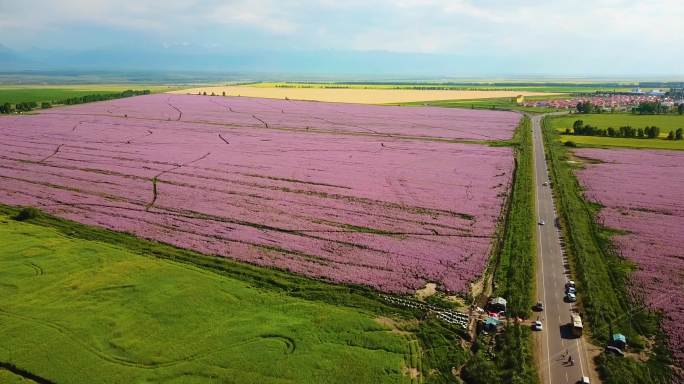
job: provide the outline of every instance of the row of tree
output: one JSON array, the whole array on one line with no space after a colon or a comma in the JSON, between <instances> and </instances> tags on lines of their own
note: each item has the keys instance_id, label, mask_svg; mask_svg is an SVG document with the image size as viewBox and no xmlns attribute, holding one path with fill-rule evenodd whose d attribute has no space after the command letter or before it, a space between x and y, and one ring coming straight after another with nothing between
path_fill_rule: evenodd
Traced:
<instances>
[{"instance_id":1,"label":"row of tree","mask_svg":"<svg viewBox=\"0 0 684 384\"><path fill-rule=\"evenodd\" d=\"M632 113L643 114L659 114L666 113L669 111L669 107L664 106L659 102L642 102L637 106L632 108Z\"/></svg>"},{"instance_id":2,"label":"row of tree","mask_svg":"<svg viewBox=\"0 0 684 384\"><path fill-rule=\"evenodd\" d=\"M99 94L87 95L65 99L57 102L57 104L63 104L70 105L86 103L100 101L104 101L114 99L123 98L142 95L146 95L150 94L150 90L127 90L119 93Z\"/></svg>"},{"instance_id":3,"label":"row of tree","mask_svg":"<svg viewBox=\"0 0 684 384\"><path fill-rule=\"evenodd\" d=\"M676 129L678 130L670 130L667 137L668 140L683 140L684 138L684 130L681 128Z\"/></svg>"},{"instance_id":4,"label":"row of tree","mask_svg":"<svg viewBox=\"0 0 684 384\"><path fill-rule=\"evenodd\" d=\"M596 112L596 113L600 113L603 109L594 105L589 101L584 101L586 102L578 102L576 106L577 111L580 113L586 114Z\"/></svg>"},{"instance_id":5,"label":"row of tree","mask_svg":"<svg viewBox=\"0 0 684 384\"><path fill-rule=\"evenodd\" d=\"M639 114L662 114L670 112L670 107L664 105L659 102L643 102L632 108L632 113ZM584 102L579 102L576 106L577 111L584 114L593 113L602 113L603 109L601 107L593 105L589 100ZM676 112L682 116L684 113L684 104L679 104L676 108Z\"/></svg>"},{"instance_id":6,"label":"row of tree","mask_svg":"<svg viewBox=\"0 0 684 384\"><path fill-rule=\"evenodd\" d=\"M41 109L51 108L53 104L63 104L70 105L115 99L150 94L150 90L128 90L118 93L99 94L87 95L69 98L52 102L43 101L40 105ZM16 112L29 112L39 107L38 102L32 101L29 102L23 102L12 104L6 102L0 105L0 114L8 114Z\"/></svg>"},{"instance_id":7,"label":"row of tree","mask_svg":"<svg viewBox=\"0 0 684 384\"><path fill-rule=\"evenodd\" d=\"M644 128L634 128L630 126L623 126L616 129L612 127L605 129L592 126L584 123L583 120L576 120L573 124L573 129L566 128L565 134L569 135L588 136L598 136L622 138L658 138L660 134L660 128L655 126L648 126ZM669 131L668 139L673 140L682 140L683 128Z\"/></svg>"},{"instance_id":8,"label":"row of tree","mask_svg":"<svg viewBox=\"0 0 684 384\"><path fill-rule=\"evenodd\" d=\"M34 109L38 108L38 103L31 101L33 102L26 102L18 103L13 105L7 102L0 105L0 114L9 114L15 112L28 112ZM51 108L52 104L49 102L41 102L40 107L42 109Z\"/></svg>"}]
</instances>

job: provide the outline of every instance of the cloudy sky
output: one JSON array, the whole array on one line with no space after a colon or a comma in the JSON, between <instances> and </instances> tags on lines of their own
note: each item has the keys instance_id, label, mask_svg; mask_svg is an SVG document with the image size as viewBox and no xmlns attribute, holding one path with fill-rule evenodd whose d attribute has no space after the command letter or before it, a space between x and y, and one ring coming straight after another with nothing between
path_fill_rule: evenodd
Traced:
<instances>
[{"instance_id":1,"label":"cloudy sky","mask_svg":"<svg viewBox=\"0 0 684 384\"><path fill-rule=\"evenodd\" d=\"M71 0L49 1L26 0L18 1L0 0L0 42L16 52L35 48L54 52L109 51L124 50L131 51L196 53L205 57L231 55L237 61L241 55L269 52L278 52L288 56L288 60L311 60L311 56L342 55L347 59L356 56L370 60L379 52L397 58L407 57L424 70L434 64L436 75L466 75L487 72L530 74L619 75L682 75L684 57L684 8L680 0L626 1L618 0L566 1L544 0L342 0L303 1L275 0L131 0L101 1ZM390 60L382 63L381 67L392 66Z\"/></svg>"}]
</instances>

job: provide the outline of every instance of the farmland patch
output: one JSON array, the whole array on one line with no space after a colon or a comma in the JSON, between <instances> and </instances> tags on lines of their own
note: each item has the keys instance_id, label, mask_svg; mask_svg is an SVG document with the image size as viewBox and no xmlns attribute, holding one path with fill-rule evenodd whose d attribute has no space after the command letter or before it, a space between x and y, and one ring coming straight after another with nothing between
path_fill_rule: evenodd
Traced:
<instances>
[{"instance_id":1,"label":"farmland patch","mask_svg":"<svg viewBox=\"0 0 684 384\"><path fill-rule=\"evenodd\" d=\"M603 225L621 231L613 236L613 241L622 256L635 263L636 269L631 275L629 289L637 303L643 303L652 308L663 312L663 326L668 336L671 350L680 362L684 361L682 350L684 343L684 300L681 295L674 292L684 292L684 260L680 245L684 228L684 210L681 205L684 194L684 174L682 170L684 155L680 152L658 151L580 149L574 152L580 156L599 160L600 163L586 164L584 168L577 171L578 178L585 188L585 197L602 205L599 218Z\"/></svg>"},{"instance_id":2,"label":"farmland patch","mask_svg":"<svg viewBox=\"0 0 684 384\"><path fill-rule=\"evenodd\" d=\"M393 89L373 87L359 88L351 88L337 87L333 88L313 87L228 86L211 86L173 91L170 93L183 94L196 94L200 93L210 95L239 96L281 99L318 101L344 103L380 104L443 100L483 99L492 98L515 97L519 95L530 96L545 96L553 94L526 90L431 90L409 89Z\"/></svg>"},{"instance_id":3,"label":"farmland patch","mask_svg":"<svg viewBox=\"0 0 684 384\"><path fill-rule=\"evenodd\" d=\"M496 224L511 183L513 156L511 147L447 142L434 139L495 140L510 138L520 116L516 113L429 108L408 108L159 94L51 110L33 116L13 116L0 119L0 129L7 139L0 145L0 202L13 205L33 205L61 217L191 249L337 282L368 285L388 292L411 292L431 281L444 291L466 293L469 283L480 277L487 260Z\"/></svg>"},{"instance_id":4,"label":"farmland patch","mask_svg":"<svg viewBox=\"0 0 684 384\"><path fill-rule=\"evenodd\" d=\"M408 382L402 371L410 364L409 333L398 333L391 327L375 321L374 306L366 306L361 310L349 306L291 296L284 291L180 262L143 256L123 246L66 236L54 229L12 220L0 215L0 280L18 288L9 294L0 295L0 383L45 383L92 382L107 383L160 381L165 382L211 382L222 381L275 383L294 382ZM24 236L29 231L51 246L31 258L50 272L40 276L14 272L25 268L24 260L14 256L34 244L35 238ZM273 272L259 270L259 276L281 284L289 282ZM331 294L335 288L319 287L309 289ZM305 283L297 285L302 291L308 289ZM251 273L243 269L240 278ZM343 293L336 300L345 300Z\"/></svg>"}]
</instances>

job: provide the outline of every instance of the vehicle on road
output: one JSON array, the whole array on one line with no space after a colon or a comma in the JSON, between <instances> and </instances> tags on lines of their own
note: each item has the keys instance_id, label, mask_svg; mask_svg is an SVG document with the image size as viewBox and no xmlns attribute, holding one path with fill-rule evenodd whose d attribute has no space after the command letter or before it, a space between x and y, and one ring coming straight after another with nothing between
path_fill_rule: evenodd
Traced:
<instances>
[{"instance_id":1,"label":"vehicle on road","mask_svg":"<svg viewBox=\"0 0 684 384\"><path fill-rule=\"evenodd\" d=\"M544 220L540 220L539 223L539 225L545 225L545 221Z\"/></svg>"},{"instance_id":2,"label":"vehicle on road","mask_svg":"<svg viewBox=\"0 0 684 384\"><path fill-rule=\"evenodd\" d=\"M536 320L533 326L533 328L534 330L541 331L543 330L543 326L541 321L540 320Z\"/></svg>"},{"instance_id":3,"label":"vehicle on road","mask_svg":"<svg viewBox=\"0 0 684 384\"><path fill-rule=\"evenodd\" d=\"M543 311L544 310L544 306L542 302L538 302L533 306L533 310L539 312Z\"/></svg>"},{"instance_id":4,"label":"vehicle on road","mask_svg":"<svg viewBox=\"0 0 684 384\"><path fill-rule=\"evenodd\" d=\"M590 380L589 377L585 376L584 376L576 383L581 384L590 384Z\"/></svg>"},{"instance_id":5,"label":"vehicle on road","mask_svg":"<svg viewBox=\"0 0 684 384\"><path fill-rule=\"evenodd\" d=\"M548 186L549 184L549 182L547 181L543 183L543 186Z\"/></svg>"},{"instance_id":6,"label":"vehicle on road","mask_svg":"<svg viewBox=\"0 0 684 384\"><path fill-rule=\"evenodd\" d=\"M575 283L573 280L569 280L565 285L566 289L570 287L575 288L576 288Z\"/></svg>"},{"instance_id":7,"label":"vehicle on road","mask_svg":"<svg viewBox=\"0 0 684 384\"><path fill-rule=\"evenodd\" d=\"M566 301L569 302L576 302L576 295L573 293L568 292L565 297Z\"/></svg>"},{"instance_id":8,"label":"vehicle on road","mask_svg":"<svg viewBox=\"0 0 684 384\"><path fill-rule=\"evenodd\" d=\"M571 313L571 319L572 335L576 337L581 337L583 332L583 327L582 320L579 314L575 312Z\"/></svg>"},{"instance_id":9,"label":"vehicle on road","mask_svg":"<svg viewBox=\"0 0 684 384\"><path fill-rule=\"evenodd\" d=\"M567 289L565 290L566 294L570 293L572 294L576 294L576 288L574 287L569 286L565 288Z\"/></svg>"}]
</instances>

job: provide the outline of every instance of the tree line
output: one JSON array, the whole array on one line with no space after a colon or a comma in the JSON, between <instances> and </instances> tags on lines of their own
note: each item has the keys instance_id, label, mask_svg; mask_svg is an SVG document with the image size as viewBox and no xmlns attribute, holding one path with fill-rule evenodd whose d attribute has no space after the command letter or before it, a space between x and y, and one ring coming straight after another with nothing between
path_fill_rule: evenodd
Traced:
<instances>
[{"instance_id":1,"label":"tree line","mask_svg":"<svg viewBox=\"0 0 684 384\"><path fill-rule=\"evenodd\" d=\"M584 124L583 120L576 120L573 124L573 128L566 128L565 133L566 135L589 136L596 136L620 138L658 138L660 134L660 128L655 126L648 126L644 128L636 128L629 126L623 126L616 129L610 126L606 129L592 126L588 124ZM667 140L683 140L684 129L680 128L675 130L671 130L668 134Z\"/></svg>"},{"instance_id":2,"label":"tree line","mask_svg":"<svg viewBox=\"0 0 684 384\"><path fill-rule=\"evenodd\" d=\"M142 95L147 95L151 93L150 90L128 90L117 93L97 94L78 96L50 102L46 101L40 103L40 108L43 109L51 108L53 104L58 104L71 105L116 99ZM0 114L4 114L29 112L39 107L38 103L34 101L28 102L13 103L6 102L0 105Z\"/></svg>"},{"instance_id":3,"label":"tree line","mask_svg":"<svg viewBox=\"0 0 684 384\"><path fill-rule=\"evenodd\" d=\"M676 108L671 108L656 101L657 102L643 102L631 109L632 113L637 114L644 115L663 114L671 112L675 112L680 115L684 115L684 104L677 105ZM586 114L593 113L603 113L603 108L595 105L588 101L583 102L578 102L576 106L578 113Z\"/></svg>"}]
</instances>

